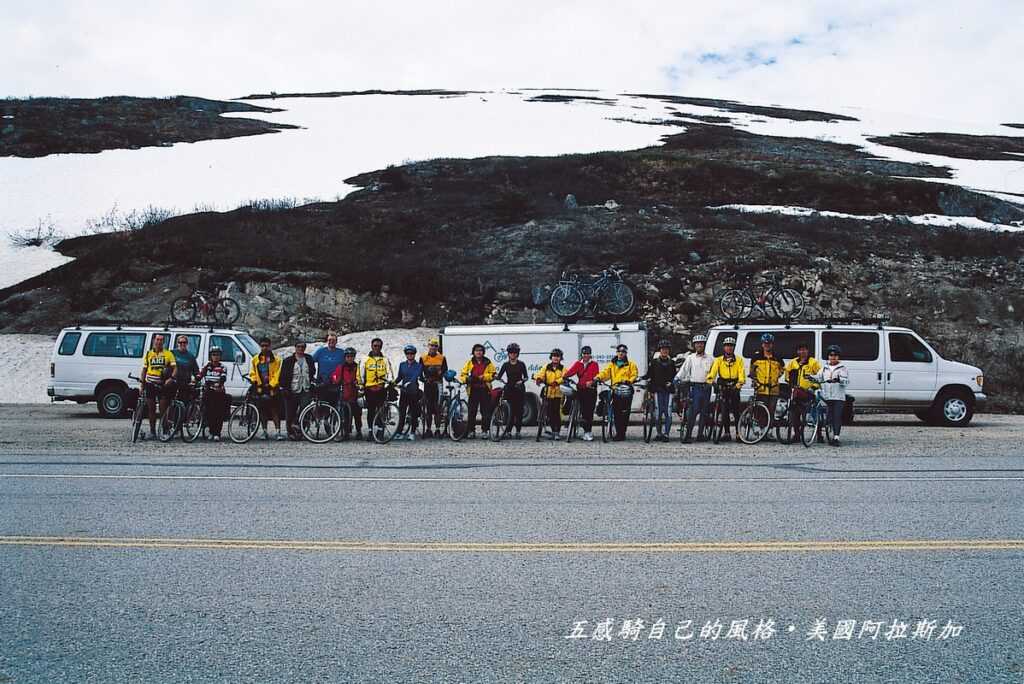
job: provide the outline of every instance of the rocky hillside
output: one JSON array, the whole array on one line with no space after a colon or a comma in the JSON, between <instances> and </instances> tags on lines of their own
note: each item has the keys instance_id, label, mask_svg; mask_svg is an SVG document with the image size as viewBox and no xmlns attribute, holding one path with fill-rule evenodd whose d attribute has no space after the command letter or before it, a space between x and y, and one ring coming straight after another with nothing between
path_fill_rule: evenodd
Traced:
<instances>
[{"instance_id":1,"label":"rocky hillside","mask_svg":"<svg viewBox=\"0 0 1024 684\"><path fill-rule=\"evenodd\" d=\"M723 286L753 282L775 274L804 292L811 303L809 315L883 314L926 335L944 355L984 367L996 408L1024 410L1024 392L1015 378L1024 366L1024 235L916 225L908 217L930 214L970 217L1003 224L1024 220L1024 210L1013 204L931 180L948 176L948 170L871 158L858 148L822 141L761 136L722 126L688 123L686 132L665 137L664 145L635 151L539 158L438 159L364 174L348 181L363 188L340 201L279 210L243 209L178 217L144 230L75 238L58 246L75 261L0 293L0 332L46 332L78 320L164 321L170 300L197 285L229 293L244 306L243 326L283 341L320 336L328 329L346 331L401 326L547 321L545 308L532 306L531 288L553 281L564 268L591 272L612 264L626 269L640 296L638 314L655 332L682 343L717 320L713 297ZM789 205L874 218L758 214L711 208L730 204Z\"/></svg>"}]
</instances>

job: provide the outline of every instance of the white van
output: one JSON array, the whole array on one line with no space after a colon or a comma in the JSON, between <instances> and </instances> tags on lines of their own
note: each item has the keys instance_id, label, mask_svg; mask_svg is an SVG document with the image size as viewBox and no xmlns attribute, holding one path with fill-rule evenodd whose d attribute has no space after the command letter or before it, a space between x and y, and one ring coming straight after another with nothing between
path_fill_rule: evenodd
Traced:
<instances>
[{"instance_id":1,"label":"white van","mask_svg":"<svg viewBox=\"0 0 1024 684\"><path fill-rule=\"evenodd\" d=\"M774 335L776 353L785 360L794 359L797 343L807 343L812 356L821 360L827 347L833 344L840 346L842 360L849 370L850 380L846 395L853 397L856 410L870 409L891 412L912 412L925 422L950 426L964 426L970 422L975 411L983 408L987 398L983 391L983 373L979 368L944 359L924 340L911 329L886 325L882 322L826 322L822 323L729 324L715 326L709 331L707 349L721 355L723 341L730 336L737 339L736 353L746 360L749 372L749 358L760 346L761 335L768 331ZM753 390L748 386L743 393L745 399Z\"/></svg>"},{"instance_id":2,"label":"white van","mask_svg":"<svg viewBox=\"0 0 1024 684\"><path fill-rule=\"evenodd\" d=\"M237 330L202 327L82 326L63 328L58 336L51 358L47 394L55 401L95 402L102 417L122 417L134 403L138 383L127 375L139 376L145 351L151 348L153 336L159 333L165 337L165 348L174 349L173 341L183 334L189 341L189 349L201 367L208 358L210 346L221 347L223 363L228 369L227 391L234 397L241 398L247 390L247 384L242 378L248 371L252 356L259 353L259 346L248 333Z\"/></svg>"},{"instance_id":3,"label":"white van","mask_svg":"<svg viewBox=\"0 0 1024 684\"><path fill-rule=\"evenodd\" d=\"M486 355L499 367L507 359L506 346L514 341L521 346L520 358L527 366L531 376L549 361L550 350L560 348L565 355L564 362L567 367L578 358L580 347L587 345L591 346L594 360L603 366L611 361L619 344L627 344L631 358L637 365L641 376L647 371L647 332L642 322L614 324L547 324L448 326L441 331L440 339L449 367L458 371L471 356L473 344L484 344ZM539 404L539 396L536 386L528 385L527 400L524 404L524 419L531 424L535 419ZM638 392L635 401L640 402L643 394Z\"/></svg>"}]
</instances>

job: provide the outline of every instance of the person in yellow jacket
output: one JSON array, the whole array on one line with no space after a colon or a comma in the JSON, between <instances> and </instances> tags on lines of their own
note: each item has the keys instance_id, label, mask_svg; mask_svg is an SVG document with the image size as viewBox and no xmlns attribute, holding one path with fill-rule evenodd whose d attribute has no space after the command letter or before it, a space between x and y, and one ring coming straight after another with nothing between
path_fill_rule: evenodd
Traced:
<instances>
[{"instance_id":1,"label":"person in yellow jacket","mask_svg":"<svg viewBox=\"0 0 1024 684\"><path fill-rule=\"evenodd\" d=\"M485 347L480 343L473 345L471 357L462 368L459 377L460 381L468 386L468 410L469 416L467 430L467 437L475 438L476 417L479 411L481 415L484 439L490 438L489 429L492 409L490 396L491 384L497 372L496 366L485 354Z\"/></svg>"},{"instance_id":2,"label":"person in yellow jacket","mask_svg":"<svg viewBox=\"0 0 1024 684\"><path fill-rule=\"evenodd\" d=\"M551 351L549 358L549 363L544 366L535 374L534 379L537 385L545 388L544 393L548 400L547 405L547 414L546 418L551 439L557 441L560 437L562 398L561 386L566 368L562 363L563 354L561 349L556 348Z\"/></svg>"},{"instance_id":3,"label":"person in yellow jacket","mask_svg":"<svg viewBox=\"0 0 1024 684\"><path fill-rule=\"evenodd\" d=\"M728 337L723 342L723 354L715 358L706 380L708 384L718 384L720 389L719 400L725 402L726 412L726 419L722 441L731 441L730 427L734 424L738 424L739 414L739 391L746 380L743 359L735 354L736 338Z\"/></svg>"},{"instance_id":4,"label":"person in yellow jacket","mask_svg":"<svg viewBox=\"0 0 1024 684\"><path fill-rule=\"evenodd\" d=\"M770 416L774 417L780 389L779 383L784 371L784 360L775 355L774 344L774 335L766 331L760 338L761 344L760 349L754 352L750 360L749 375L757 400L761 401L768 406Z\"/></svg>"},{"instance_id":5,"label":"person in yellow jacket","mask_svg":"<svg viewBox=\"0 0 1024 684\"><path fill-rule=\"evenodd\" d=\"M367 411L367 424L372 435L374 430L374 419L379 408L385 404L387 399L386 387L388 382L394 377L390 363L382 352L383 342L381 338L374 338L371 342L371 350L364 360L360 374L360 383L365 393L365 403Z\"/></svg>"},{"instance_id":6,"label":"person in yellow jacket","mask_svg":"<svg viewBox=\"0 0 1024 684\"><path fill-rule=\"evenodd\" d=\"M811 378L822 370L819 361L810 355L809 346L805 343L800 343L797 348L797 357L789 361L784 368L785 376L790 388L791 396L789 413L794 435L801 429L800 423L808 407L819 384ZM817 438L822 439L820 433Z\"/></svg>"},{"instance_id":7,"label":"person in yellow jacket","mask_svg":"<svg viewBox=\"0 0 1024 684\"><path fill-rule=\"evenodd\" d=\"M610 384L612 388L610 392L606 390L601 394L605 401L611 401L614 412L615 433L613 437L613 441L621 441L625 440L629 414L631 409L633 396L632 385L638 379L639 373L636 364L628 358L628 346L621 343L616 349L616 357L603 368L597 376L597 380ZM616 390L619 386L628 387L629 391Z\"/></svg>"},{"instance_id":8,"label":"person in yellow jacket","mask_svg":"<svg viewBox=\"0 0 1024 684\"><path fill-rule=\"evenodd\" d=\"M259 343L261 352L252 359L249 377L257 394L264 440L269 439L267 428L268 415L276 427L276 440L286 439L281 431L281 426L279 406L280 402L279 393L279 380L282 362L272 351L270 338L262 338Z\"/></svg>"}]
</instances>

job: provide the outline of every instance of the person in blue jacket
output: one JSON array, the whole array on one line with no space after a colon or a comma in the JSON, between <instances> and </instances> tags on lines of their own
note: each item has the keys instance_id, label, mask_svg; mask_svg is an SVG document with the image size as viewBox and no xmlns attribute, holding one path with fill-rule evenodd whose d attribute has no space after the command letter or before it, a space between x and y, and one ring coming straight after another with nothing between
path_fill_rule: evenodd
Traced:
<instances>
[{"instance_id":1,"label":"person in blue jacket","mask_svg":"<svg viewBox=\"0 0 1024 684\"><path fill-rule=\"evenodd\" d=\"M311 357L316 366L316 383L324 388L321 398L332 403L337 403L340 387L332 382L331 378L335 371L345 360L345 351L337 346L338 339L336 333L328 332L326 338L326 346L319 348Z\"/></svg>"},{"instance_id":2,"label":"person in blue jacket","mask_svg":"<svg viewBox=\"0 0 1024 684\"><path fill-rule=\"evenodd\" d=\"M399 416L396 439L401 439L407 417L410 422L410 429L407 437L409 441L414 441L419 418L419 408L422 397L420 385L425 379L423 364L416 359L417 349L411 344L405 346L403 350L406 358L398 367L396 379L400 394L399 403Z\"/></svg>"}]
</instances>

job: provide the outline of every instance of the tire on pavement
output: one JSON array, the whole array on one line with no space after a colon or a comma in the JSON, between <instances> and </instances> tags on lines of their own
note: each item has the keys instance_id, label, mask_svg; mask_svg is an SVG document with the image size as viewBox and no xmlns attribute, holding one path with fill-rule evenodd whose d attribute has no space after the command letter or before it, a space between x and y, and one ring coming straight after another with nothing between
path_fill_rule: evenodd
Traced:
<instances>
[{"instance_id":1,"label":"tire on pavement","mask_svg":"<svg viewBox=\"0 0 1024 684\"><path fill-rule=\"evenodd\" d=\"M125 417L128 413L128 407L135 402L130 400L129 389L125 384L117 381L108 381L101 384L96 391L96 402L99 415L104 418L118 418Z\"/></svg>"}]
</instances>

